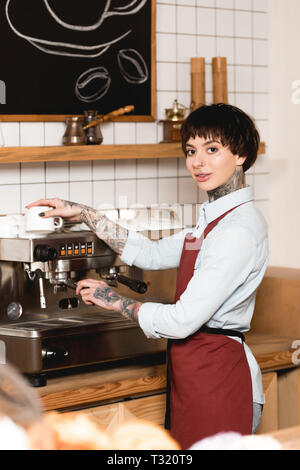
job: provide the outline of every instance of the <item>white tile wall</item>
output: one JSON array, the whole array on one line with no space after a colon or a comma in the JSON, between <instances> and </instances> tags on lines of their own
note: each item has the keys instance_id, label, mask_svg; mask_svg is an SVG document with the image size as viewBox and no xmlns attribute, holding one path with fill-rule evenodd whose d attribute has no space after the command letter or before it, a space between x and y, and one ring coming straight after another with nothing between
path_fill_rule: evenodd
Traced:
<instances>
[{"instance_id":1,"label":"white tile wall","mask_svg":"<svg viewBox=\"0 0 300 470\"><path fill-rule=\"evenodd\" d=\"M268 0L157 0L157 120L164 118L164 109L171 106L175 98L188 107L190 103L190 56L206 57L206 103L212 102L212 89L211 66L212 58L219 55L228 57L229 102L240 107L253 116L261 133L262 140L268 142L268 90L267 86L268 70ZM22 211L25 204L37 198L59 196L99 207L125 207L132 204L171 203L191 205L203 202L207 195L199 191L189 178L183 158L178 159L122 160L109 161L12 164L0 166L0 213L12 213ZM60 145L65 128L65 123L18 122L12 123L1 123L1 145L12 146L23 146ZM162 125L158 123L108 123L100 125L105 144L126 144L155 143L162 141ZM255 166L248 173L246 181L254 187L256 200L267 217L268 206L268 184L269 170L268 155L260 156ZM196 212L187 213L188 220Z\"/></svg>"}]
</instances>

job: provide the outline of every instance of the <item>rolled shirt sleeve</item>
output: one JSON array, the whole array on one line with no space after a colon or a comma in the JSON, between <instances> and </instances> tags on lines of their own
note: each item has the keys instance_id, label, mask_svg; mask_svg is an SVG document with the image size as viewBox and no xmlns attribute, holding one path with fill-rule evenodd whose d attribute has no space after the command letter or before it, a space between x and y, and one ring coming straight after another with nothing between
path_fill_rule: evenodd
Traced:
<instances>
[{"instance_id":1,"label":"rolled shirt sleeve","mask_svg":"<svg viewBox=\"0 0 300 470\"><path fill-rule=\"evenodd\" d=\"M138 232L130 231L124 248L121 256L121 260L130 266L134 265L145 270L159 270L175 268L179 266L185 235L189 230L184 230L176 234L157 241L152 241Z\"/></svg>"},{"instance_id":2,"label":"rolled shirt sleeve","mask_svg":"<svg viewBox=\"0 0 300 470\"><path fill-rule=\"evenodd\" d=\"M148 338L158 338L162 337L175 339L184 338L194 333L203 325L209 321L222 305L245 282L255 266L256 260L256 242L251 232L242 226L232 225L216 232L205 244L205 251L199 267L195 272L186 289L176 304L144 303L139 310L139 324Z\"/></svg>"}]
</instances>

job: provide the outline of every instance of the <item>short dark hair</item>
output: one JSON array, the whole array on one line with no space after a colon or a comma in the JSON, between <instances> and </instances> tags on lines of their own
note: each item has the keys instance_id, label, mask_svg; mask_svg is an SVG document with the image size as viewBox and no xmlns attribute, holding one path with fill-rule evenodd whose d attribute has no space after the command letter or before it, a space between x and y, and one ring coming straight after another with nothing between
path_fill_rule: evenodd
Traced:
<instances>
[{"instance_id":1,"label":"short dark hair","mask_svg":"<svg viewBox=\"0 0 300 470\"><path fill-rule=\"evenodd\" d=\"M224 147L228 147L233 154L247 157L243 165L244 173L256 162L260 141L260 137L257 129L251 117L239 108L223 103L204 105L195 110L186 118L181 127L182 147L186 155L186 145L188 140L197 136L207 138L219 139Z\"/></svg>"}]
</instances>

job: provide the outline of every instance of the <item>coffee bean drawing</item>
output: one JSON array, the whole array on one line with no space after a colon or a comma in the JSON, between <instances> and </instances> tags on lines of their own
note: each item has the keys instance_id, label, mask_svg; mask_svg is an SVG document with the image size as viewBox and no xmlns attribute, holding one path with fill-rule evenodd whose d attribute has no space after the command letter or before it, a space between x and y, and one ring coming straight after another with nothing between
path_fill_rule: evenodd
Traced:
<instances>
[{"instance_id":1,"label":"coffee bean drawing","mask_svg":"<svg viewBox=\"0 0 300 470\"><path fill-rule=\"evenodd\" d=\"M120 70L123 77L127 82L135 84L140 84L145 82L148 78L148 69L146 64L143 58L137 50L129 48L131 49L123 49L118 52L117 58Z\"/></svg>"}]
</instances>

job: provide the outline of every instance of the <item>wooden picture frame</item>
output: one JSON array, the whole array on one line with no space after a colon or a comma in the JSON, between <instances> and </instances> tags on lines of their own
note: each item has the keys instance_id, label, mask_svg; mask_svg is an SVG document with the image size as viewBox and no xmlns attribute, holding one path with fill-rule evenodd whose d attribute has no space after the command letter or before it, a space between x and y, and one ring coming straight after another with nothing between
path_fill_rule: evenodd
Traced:
<instances>
[{"instance_id":1,"label":"wooden picture frame","mask_svg":"<svg viewBox=\"0 0 300 470\"><path fill-rule=\"evenodd\" d=\"M145 7L147 12L151 11L151 18L148 18L148 13L144 20L149 22L148 33L150 29L150 37L144 38L148 41L150 41L147 46L148 61L147 66L149 73L147 80L144 80L147 85L147 108L146 113L140 113L135 111L131 114L121 116L115 119L115 121L134 122L152 122L156 120L156 27L156 0L137 0L139 3L135 5L141 5L141 12ZM8 86L6 86L6 80L0 70L0 121L5 122L13 122L17 121L24 122L58 122L65 121L66 117L74 115L79 115L83 114L82 106L78 112L72 112L64 111L54 114L54 111L50 113L36 112L21 113L15 112L6 112L7 102L9 100L9 80L7 80ZM24 41L24 34L15 34L15 31L10 31L9 37L12 41L13 45L10 45L10 41L6 41L6 51L19 51L20 46L24 47L24 54L33 54L34 58L31 63L39 64L37 57L43 57L44 61L46 57L53 62L54 53L42 54L39 47L33 47L32 42L34 41ZM97 109L99 115L105 114L121 107L128 105L135 104L126 98L131 95L125 92L124 93L125 98L122 97L120 102L105 110L94 103L87 103L85 109ZM0 28L1 26L1 22L6 21L9 8L15 6L19 0L5 0L5 4L1 7L2 13L0 16ZM21 62L20 66L18 79L20 84L22 83L22 69L26 75L27 65L28 63L28 70L31 68L30 60L23 59L23 55L20 52L20 58ZM119 11L126 9L131 8L132 1L128 1L127 7L124 7L124 2L120 2ZM1 96L1 91L3 92L3 82L5 89L5 103L3 103L3 93ZM122 18L121 13L116 13L114 17L118 19ZM12 57L11 62L12 64L15 59L15 54L10 52ZM129 57L126 63L130 65L130 61L133 62L131 57ZM54 106L54 101L49 98L52 106ZM134 49L123 49L123 51L130 51ZM80 3L76 5L82 4L82 2L78 0L73 0ZM124 83L124 87L129 86L128 83ZM16 73L11 72L13 77L15 77ZM25 8L30 10L30 4ZM20 96L20 102L25 93ZM134 76L131 82L134 84ZM9 22L10 28L6 29L12 29L12 28ZM44 69L41 65L39 69ZM4 66L2 70L7 70ZM38 21L36 17L34 21ZM13 23L10 18L11 25ZM119 31L117 27L115 31ZM103 57L105 57L105 53L103 53ZM123 93L121 89L119 93ZM140 98L137 102L140 103Z\"/></svg>"}]
</instances>

